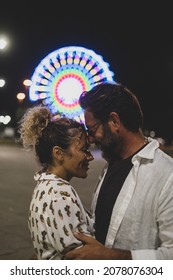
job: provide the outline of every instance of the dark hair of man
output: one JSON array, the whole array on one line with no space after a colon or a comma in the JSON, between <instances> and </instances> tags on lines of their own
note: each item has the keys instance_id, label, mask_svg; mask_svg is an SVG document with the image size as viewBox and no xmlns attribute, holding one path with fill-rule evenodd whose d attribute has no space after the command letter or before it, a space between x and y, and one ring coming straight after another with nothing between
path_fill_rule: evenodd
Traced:
<instances>
[{"instance_id":1,"label":"dark hair of man","mask_svg":"<svg viewBox=\"0 0 173 280\"><path fill-rule=\"evenodd\" d=\"M108 120L111 112L115 112L118 114L121 121L126 128L131 131L136 132L142 127L143 123L143 114L139 103L136 96L128 89L124 86L120 84L116 83L111 83L107 82L98 84L88 91L82 93L79 99L79 103L82 108L91 111L96 119L100 120L103 123Z\"/></svg>"}]
</instances>

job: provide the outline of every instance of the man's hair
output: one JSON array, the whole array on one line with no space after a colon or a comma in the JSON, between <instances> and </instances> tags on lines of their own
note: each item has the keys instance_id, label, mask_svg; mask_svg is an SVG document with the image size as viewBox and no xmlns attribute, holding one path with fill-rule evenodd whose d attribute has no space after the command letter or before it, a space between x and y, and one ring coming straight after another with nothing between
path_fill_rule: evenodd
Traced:
<instances>
[{"instance_id":1,"label":"man's hair","mask_svg":"<svg viewBox=\"0 0 173 280\"><path fill-rule=\"evenodd\" d=\"M115 112L118 114L121 121L126 128L131 131L135 132L142 128L143 122L143 114L138 100L136 96L126 87L122 85L117 83L113 83L105 82L106 83L101 83L93 87L91 90L83 92L79 98L79 103L81 107L85 110L86 109L92 112L95 118L103 122L108 120L111 112Z\"/></svg>"}]
</instances>

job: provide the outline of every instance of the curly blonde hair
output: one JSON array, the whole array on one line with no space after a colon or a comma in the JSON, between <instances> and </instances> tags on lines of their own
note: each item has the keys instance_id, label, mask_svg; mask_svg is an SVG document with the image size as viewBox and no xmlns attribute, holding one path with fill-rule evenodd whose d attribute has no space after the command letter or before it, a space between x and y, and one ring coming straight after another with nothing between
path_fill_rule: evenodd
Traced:
<instances>
[{"instance_id":1,"label":"curly blonde hair","mask_svg":"<svg viewBox=\"0 0 173 280\"><path fill-rule=\"evenodd\" d=\"M80 141L82 135L85 130L84 125L80 123L73 119L68 118L64 116L59 115L57 119L55 116L51 114L50 110L45 106L36 106L28 109L25 113L19 123L19 127L18 131L20 135L19 141L22 142L24 149L34 148L37 157L42 166L47 166L52 163L52 150L54 146L59 146L66 151L70 146L74 138L78 135L78 140Z\"/></svg>"},{"instance_id":2,"label":"curly blonde hair","mask_svg":"<svg viewBox=\"0 0 173 280\"><path fill-rule=\"evenodd\" d=\"M26 111L21 120L19 123L20 123L19 131L20 135L20 140L21 140L24 147L25 148L33 147L37 144L38 140L42 135L42 133L43 129L47 126L50 121L52 117L52 115L50 111L47 107L40 106L36 106L31 108L30 108Z\"/></svg>"}]
</instances>

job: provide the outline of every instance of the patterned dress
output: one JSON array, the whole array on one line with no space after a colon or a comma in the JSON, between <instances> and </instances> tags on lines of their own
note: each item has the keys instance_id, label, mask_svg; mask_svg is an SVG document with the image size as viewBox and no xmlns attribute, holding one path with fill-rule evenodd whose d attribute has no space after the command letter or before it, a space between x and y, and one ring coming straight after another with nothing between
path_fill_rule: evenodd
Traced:
<instances>
[{"instance_id":1,"label":"patterned dress","mask_svg":"<svg viewBox=\"0 0 173 280\"><path fill-rule=\"evenodd\" d=\"M72 186L66 181L54 175L41 170L34 175L34 179L38 182L33 193L29 212L28 223L31 234L32 241L38 258L43 260L48 259L62 259L63 257L62 251L67 248L80 246L83 244L73 236L73 231L81 232L94 237L93 220L91 216L84 208L78 195Z\"/></svg>"}]
</instances>

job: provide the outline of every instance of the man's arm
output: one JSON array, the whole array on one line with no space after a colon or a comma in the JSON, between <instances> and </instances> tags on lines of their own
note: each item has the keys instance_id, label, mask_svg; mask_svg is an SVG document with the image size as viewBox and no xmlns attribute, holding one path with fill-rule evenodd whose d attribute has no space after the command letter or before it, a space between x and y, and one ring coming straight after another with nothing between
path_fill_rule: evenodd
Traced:
<instances>
[{"instance_id":1,"label":"man's arm","mask_svg":"<svg viewBox=\"0 0 173 280\"><path fill-rule=\"evenodd\" d=\"M83 246L76 249L70 251L65 255L64 259L83 260L81 259L90 260L131 260L132 258L131 253L130 251L122 250L118 249L108 248L103 245L95 239L91 237L84 235L80 233L74 233L74 234L77 239L82 241L84 245Z\"/></svg>"}]
</instances>

